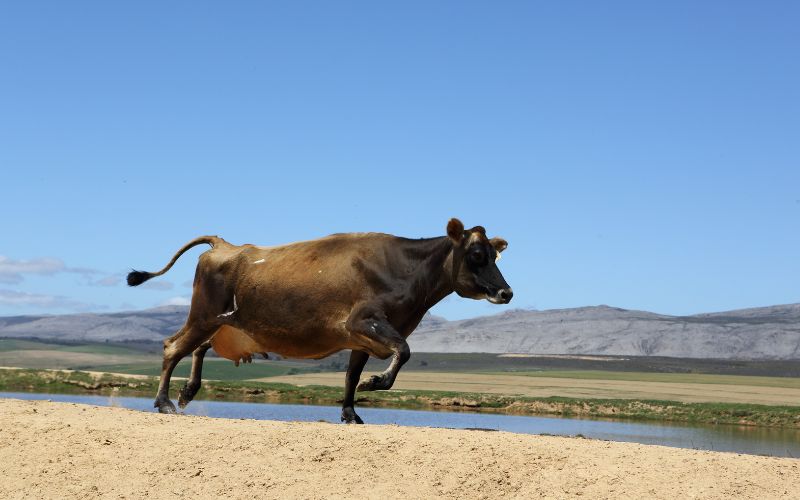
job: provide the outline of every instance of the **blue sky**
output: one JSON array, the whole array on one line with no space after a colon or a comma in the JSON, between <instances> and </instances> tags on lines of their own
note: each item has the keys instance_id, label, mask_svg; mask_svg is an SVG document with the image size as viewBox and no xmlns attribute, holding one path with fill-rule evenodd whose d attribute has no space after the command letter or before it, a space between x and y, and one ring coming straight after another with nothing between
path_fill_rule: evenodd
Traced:
<instances>
[{"instance_id":1,"label":"blue sky","mask_svg":"<svg viewBox=\"0 0 800 500\"><path fill-rule=\"evenodd\" d=\"M136 309L186 301L199 247L149 289L127 289L119 279L130 267L156 271L191 237L216 233L234 243L278 244L347 231L380 231L411 237L440 236L452 215L510 241L500 265L516 296L509 307L449 297L432 312L451 318L471 317L515 307L546 309L600 304L682 314L800 301L800 35L798 2L456 2L365 2L169 2L13 2L0 11L0 163L3 183L0 207L0 315Z\"/></svg>"}]
</instances>

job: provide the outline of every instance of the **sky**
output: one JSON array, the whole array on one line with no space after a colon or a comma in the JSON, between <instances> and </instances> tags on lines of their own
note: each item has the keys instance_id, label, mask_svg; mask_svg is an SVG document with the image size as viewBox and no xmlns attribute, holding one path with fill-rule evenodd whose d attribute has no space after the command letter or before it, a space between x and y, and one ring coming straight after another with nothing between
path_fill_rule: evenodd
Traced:
<instances>
[{"instance_id":1,"label":"sky","mask_svg":"<svg viewBox=\"0 0 800 500\"><path fill-rule=\"evenodd\" d=\"M124 286L123 277L129 269L159 270L188 239L214 233L233 243L280 244L342 232L379 231L410 237L443 236L450 216L510 242L499 265L516 296L504 307L450 296L431 312L453 319L496 313L512 308L545 309L604 304L673 315L800 302L800 4L794 1L550 2L82 2L5 2L0 14L0 315L106 312L188 303L199 246L186 254L168 274L136 289Z\"/></svg>"}]
</instances>

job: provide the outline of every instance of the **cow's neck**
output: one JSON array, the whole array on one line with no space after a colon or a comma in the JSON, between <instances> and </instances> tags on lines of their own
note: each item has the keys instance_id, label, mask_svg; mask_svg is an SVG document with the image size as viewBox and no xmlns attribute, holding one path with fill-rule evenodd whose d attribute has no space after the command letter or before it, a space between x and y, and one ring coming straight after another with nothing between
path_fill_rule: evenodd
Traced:
<instances>
[{"instance_id":1,"label":"cow's neck","mask_svg":"<svg viewBox=\"0 0 800 500\"><path fill-rule=\"evenodd\" d=\"M450 274L445 270L453 249L453 245L450 237L441 237L413 242L413 254L408 257L420 259L419 263L416 267L414 282L423 299L418 303L418 313L423 314L448 295L454 291Z\"/></svg>"}]
</instances>

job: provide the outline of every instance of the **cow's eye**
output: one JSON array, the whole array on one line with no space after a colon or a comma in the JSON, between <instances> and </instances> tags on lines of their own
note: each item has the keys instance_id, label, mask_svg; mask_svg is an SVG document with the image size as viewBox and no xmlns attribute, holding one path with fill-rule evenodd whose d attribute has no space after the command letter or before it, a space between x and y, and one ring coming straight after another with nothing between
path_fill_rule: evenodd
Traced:
<instances>
[{"instance_id":1,"label":"cow's eye","mask_svg":"<svg viewBox=\"0 0 800 500\"><path fill-rule=\"evenodd\" d=\"M471 260L477 264L479 264L483 262L484 258L483 252L480 250L474 250L470 252L470 256Z\"/></svg>"}]
</instances>

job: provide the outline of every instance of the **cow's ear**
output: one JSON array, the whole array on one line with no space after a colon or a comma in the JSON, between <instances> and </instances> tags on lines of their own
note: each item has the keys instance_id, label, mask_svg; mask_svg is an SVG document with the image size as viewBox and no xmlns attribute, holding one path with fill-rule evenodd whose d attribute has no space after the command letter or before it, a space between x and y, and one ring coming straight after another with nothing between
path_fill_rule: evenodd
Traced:
<instances>
[{"instance_id":1,"label":"cow's ear","mask_svg":"<svg viewBox=\"0 0 800 500\"><path fill-rule=\"evenodd\" d=\"M499 253L504 251L507 247L508 245L507 241L503 239L498 237L495 237L490 240L490 243L495 250Z\"/></svg>"},{"instance_id":2,"label":"cow's ear","mask_svg":"<svg viewBox=\"0 0 800 500\"><path fill-rule=\"evenodd\" d=\"M460 243L464 236L464 226L462 222L456 218L451 218L447 226L447 233L450 238L456 243Z\"/></svg>"}]
</instances>

